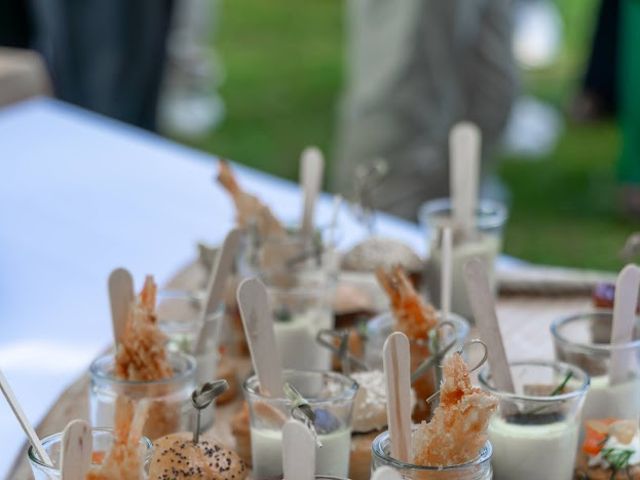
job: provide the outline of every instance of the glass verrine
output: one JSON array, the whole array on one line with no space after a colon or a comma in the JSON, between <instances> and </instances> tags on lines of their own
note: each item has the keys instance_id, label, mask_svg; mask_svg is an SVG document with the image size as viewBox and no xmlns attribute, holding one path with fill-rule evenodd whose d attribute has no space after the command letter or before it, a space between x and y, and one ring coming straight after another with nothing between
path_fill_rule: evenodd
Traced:
<instances>
[{"instance_id":1,"label":"glass verrine","mask_svg":"<svg viewBox=\"0 0 640 480\"><path fill-rule=\"evenodd\" d=\"M449 353L461 349L468 336L470 327L467 321L458 315L450 313L445 324L438 329L437 344L431 339L410 340L411 371L415 372L422 363L434 353L433 345L443 349L450 345ZM365 347L365 361L369 368L382 370L382 351L385 340L394 330L394 320L392 312L386 312L370 320L367 324ZM418 422L429 419L431 411L430 405L425 401L436 391L440 373L438 366L440 362L436 362L434 366L414 381L413 385L418 401L413 411L413 421ZM438 311L438 318L440 321L440 315Z\"/></svg>"},{"instance_id":2,"label":"glass verrine","mask_svg":"<svg viewBox=\"0 0 640 480\"><path fill-rule=\"evenodd\" d=\"M195 342L203 326L201 314L204 297L204 291L160 290L157 297L156 315L158 326L169 338L168 348L172 351L177 351L189 354L193 353L195 346Z\"/></svg>"},{"instance_id":3,"label":"glass verrine","mask_svg":"<svg viewBox=\"0 0 640 480\"><path fill-rule=\"evenodd\" d=\"M454 312L468 319L473 320L473 314L467 295L464 280L463 268L467 261L478 256L483 259L487 265L491 283L495 289L495 260L502 250L503 232L508 216L507 208L501 203L493 200L481 199L476 210L476 237L469 239L462 239L454 228L452 255L452 294L451 307ZM423 204L419 211L419 220L426 234L428 246L430 251L426 279L430 294L435 303L439 308L442 247L442 232L445 227L454 227L451 201L448 197L429 201Z\"/></svg>"},{"instance_id":4,"label":"glass verrine","mask_svg":"<svg viewBox=\"0 0 640 480\"><path fill-rule=\"evenodd\" d=\"M267 288L277 347L283 368L302 370L329 370L331 366L331 352L317 343L316 338L319 331L325 329L333 329L335 321L332 308L333 286L328 276L322 271L297 270L283 277L268 275L261 276Z\"/></svg>"},{"instance_id":5,"label":"glass verrine","mask_svg":"<svg viewBox=\"0 0 640 480\"><path fill-rule=\"evenodd\" d=\"M314 427L322 446L316 449L316 474L343 477L348 476L353 403L358 387L357 383L344 375L332 372L286 370L283 373L283 381L294 387L304 398L315 415ZM243 383L244 393L249 406L253 473L256 478L267 478L282 475L282 427L285 421L291 417L291 411L294 406L291 400L283 396L271 397L260 394L257 376L252 376Z\"/></svg>"},{"instance_id":6,"label":"glass verrine","mask_svg":"<svg viewBox=\"0 0 640 480\"><path fill-rule=\"evenodd\" d=\"M640 330L637 318L632 342L614 345L610 344L612 319L612 312L608 310L601 310L577 314L554 321L551 330L557 359L580 367L591 376L591 385L586 397L582 415L583 420L611 418L636 420L640 419ZM623 374L624 379L612 385L609 374L612 355L620 355L626 370Z\"/></svg>"},{"instance_id":7,"label":"glass verrine","mask_svg":"<svg viewBox=\"0 0 640 480\"><path fill-rule=\"evenodd\" d=\"M569 480L573 478L578 442L581 411L589 384L589 376L578 367L560 362L531 360L510 363L509 367L514 386L514 393L506 392L496 388L488 368L481 371L479 378L481 387L498 398L499 405L489 424L488 433L493 449L493 460L494 477L499 480L543 478L548 479Z\"/></svg>"},{"instance_id":8,"label":"glass verrine","mask_svg":"<svg viewBox=\"0 0 640 480\"><path fill-rule=\"evenodd\" d=\"M90 366L91 382L89 392L90 415L91 425L112 428L114 424L115 409L118 396L124 396L133 400L147 399L150 403L148 417L143 434L153 440L165 435L186 430L190 424L193 411L191 404L191 394L195 388L196 363L193 357L177 352L171 352L168 358L174 372L172 378L152 381L130 381L116 378L114 372L114 355L110 353L97 358Z\"/></svg>"},{"instance_id":9,"label":"glass verrine","mask_svg":"<svg viewBox=\"0 0 640 480\"><path fill-rule=\"evenodd\" d=\"M391 456L391 441L388 430L377 436L372 445L372 472L383 466L388 466L397 470L405 479L418 480L489 480L493 479L491 462L492 454L492 446L488 441L476 458L466 464L438 467L420 466L398 460Z\"/></svg>"},{"instance_id":10,"label":"glass verrine","mask_svg":"<svg viewBox=\"0 0 640 480\"><path fill-rule=\"evenodd\" d=\"M27 455L31 468L35 480L61 480L61 473L59 469L60 454L62 447L62 433L58 433L45 437L42 442L44 448L53 463L53 466L46 465L32 446L27 450ZM114 435L112 429L102 428L92 428L93 454L105 453L109 451L114 439ZM142 478L146 478L146 472L153 453L153 446L151 441L144 436L140 441L140 452L141 464L145 470ZM98 458L94 457L94 465L99 465Z\"/></svg>"}]
</instances>

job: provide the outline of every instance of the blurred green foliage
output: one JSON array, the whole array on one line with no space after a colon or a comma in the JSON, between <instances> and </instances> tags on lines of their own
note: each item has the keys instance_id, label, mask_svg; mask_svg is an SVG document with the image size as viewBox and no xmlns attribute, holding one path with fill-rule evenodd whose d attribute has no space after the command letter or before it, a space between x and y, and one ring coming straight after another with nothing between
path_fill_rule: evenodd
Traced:
<instances>
[{"instance_id":1,"label":"blurred green foliage","mask_svg":"<svg viewBox=\"0 0 640 480\"><path fill-rule=\"evenodd\" d=\"M215 133L191 144L197 147L283 177L296 179L298 156L304 146L314 144L331 153L335 132L344 61L344 2L336 0L315 0L303 2L296 0L225 0L214 45L222 58L227 75L221 90L227 109L226 120ZM512 212L506 235L506 251L521 258L541 263L593 268L617 269L621 266L616 253L634 226L616 214L616 188L613 171L619 141L615 124L606 123L588 126L568 125L555 152L542 159L532 160L510 157L501 162L500 174L512 193ZM557 61L547 69L522 72L523 89L564 110L576 91L588 50L598 0L557 0L564 24L564 45Z\"/></svg>"}]
</instances>

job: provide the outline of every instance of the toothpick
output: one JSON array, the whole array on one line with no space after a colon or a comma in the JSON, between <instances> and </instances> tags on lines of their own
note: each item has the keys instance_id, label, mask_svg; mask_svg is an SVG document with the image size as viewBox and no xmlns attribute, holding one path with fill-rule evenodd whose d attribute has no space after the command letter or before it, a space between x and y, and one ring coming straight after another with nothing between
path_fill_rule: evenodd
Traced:
<instances>
[{"instance_id":1,"label":"toothpick","mask_svg":"<svg viewBox=\"0 0 640 480\"><path fill-rule=\"evenodd\" d=\"M108 287L111 310L113 328L115 344L118 345L123 335L131 306L135 298L133 280L129 271L123 268L117 268L111 272L108 281Z\"/></svg>"},{"instance_id":2,"label":"toothpick","mask_svg":"<svg viewBox=\"0 0 640 480\"><path fill-rule=\"evenodd\" d=\"M261 393L275 398L283 395L282 370L273 327L273 322L266 289L263 283L256 278L250 278L243 281L238 288L237 297L243 325L251 356L253 367L259 380Z\"/></svg>"},{"instance_id":3,"label":"toothpick","mask_svg":"<svg viewBox=\"0 0 640 480\"><path fill-rule=\"evenodd\" d=\"M305 238L311 238L314 226L314 217L316 200L321 188L324 166L324 159L320 150L316 147L307 147L302 154L300 164L300 181L303 191L304 198L303 203L303 209L301 227L301 235Z\"/></svg>"},{"instance_id":4,"label":"toothpick","mask_svg":"<svg viewBox=\"0 0 640 480\"><path fill-rule=\"evenodd\" d=\"M615 292L611 338L610 342L612 347L623 345L631 341L633 337L633 332L636 321L636 311L638 303L638 294L640 290L640 268L632 263L623 268L617 278ZM629 367L633 359L630 352L614 348L611 353L609 372L610 384L614 385L628 380Z\"/></svg>"},{"instance_id":5,"label":"toothpick","mask_svg":"<svg viewBox=\"0 0 640 480\"><path fill-rule=\"evenodd\" d=\"M474 236L475 228L475 216L478 193L481 134L477 126L469 122L462 122L455 125L451 131L449 140L450 148L450 194L452 203L454 224L468 237Z\"/></svg>"},{"instance_id":6,"label":"toothpick","mask_svg":"<svg viewBox=\"0 0 640 480\"><path fill-rule=\"evenodd\" d=\"M489 364L491 371L491 375L497 388L504 392L514 393L514 387L499 326L495 305L494 295L490 286L486 265L480 258L473 258L464 265L464 278L475 321L480 333L481 340L486 344Z\"/></svg>"},{"instance_id":7,"label":"toothpick","mask_svg":"<svg viewBox=\"0 0 640 480\"><path fill-rule=\"evenodd\" d=\"M62 440L62 449L60 453L60 464L61 480L85 480L87 472L89 471L92 462L93 440L90 426L85 420L74 420L68 424L63 433Z\"/></svg>"},{"instance_id":8,"label":"toothpick","mask_svg":"<svg viewBox=\"0 0 640 480\"><path fill-rule=\"evenodd\" d=\"M451 228L445 227L442 232L442 246L441 269L441 297L440 301L441 313L441 321L445 321L449 319L451 309L452 287L452 233Z\"/></svg>"},{"instance_id":9,"label":"toothpick","mask_svg":"<svg viewBox=\"0 0 640 480\"><path fill-rule=\"evenodd\" d=\"M0 369L0 388L14 414L31 444L44 464L50 466L54 466L49 456L45 450L40 440L25 414L20 404L14 394L6 378Z\"/></svg>"},{"instance_id":10,"label":"toothpick","mask_svg":"<svg viewBox=\"0 0 640 480\"><path fill-rule=\"evenodd\" d=\"M206 298L201 313L201 324L203 325L196 343L195 354L205 354L211 336L214 336L215 341L217 342L222 325L222 318L216 325L210 326L208 320L209 316L217 309L223 298L227 280L231 271L240 240L240 231L234 228L228 233L216 258L215 265L212 271L208 284Z\"/></svg>"},{"instance_id":11,"label":"toothpick","mask_svg":"<svg viewBox=\"0 0 640 480\"><path fill-rule=\"evenodd\" d=\"M393 332L386 340L383 347L383 365L387 397L387 413L392 457L403 462L409 462L411 457L411 409L410 394L411 388L410 375L410 364L409 341L405 334L401 332Z\"/></svg>"},{"instance_id":12,"label":"toothpick","mask_svg":"<svg viewBox=\"0 0 640 480\"><path fill-rule=\"evenodd\" d=\"M315 474L316 440L312 432L301 422L290 418L285 424L283 428L283 449L282 453L284 480L314 480Z\"/></svg>"}]
</instances>

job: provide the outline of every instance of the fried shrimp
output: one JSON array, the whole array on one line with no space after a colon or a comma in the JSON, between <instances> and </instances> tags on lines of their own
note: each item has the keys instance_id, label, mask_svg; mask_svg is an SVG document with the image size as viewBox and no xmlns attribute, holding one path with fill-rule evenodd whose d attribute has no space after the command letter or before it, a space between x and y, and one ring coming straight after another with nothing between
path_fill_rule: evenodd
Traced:
<instances>
[{"instance_id":1,"label":"fried shrimp","mask_svg":"<svg viewBox=\"0 0 640 480\"><path fill-rule=\"evenodd\" d=\"M237 181L229 165L226 161L220 160L219 167L218 182L228 191L231 196L236 208L236 220L239 226L244 228L253 225L257 228L258 233L261 238L265 238L277 236L283 236L287 233L284 228L268 207L263 204L258 198L242 190Z\"/></svg>"},{"instance_id":2,"label":"fried shrimp","mask_svg":"<svg viewBox=\"0 0 640 480\"><path fill-rule=\"evenodd\" d=\"M443 380L440 391L440 404L436 408L430 422L422 422L413 433L413 463L423 466L442 466L463 464L476 458L487 440L487 427L492 414L497 407L498 402L495 397L472 386L468 367L460 354L456 353L444 360L443 369Z\"/></svg>"},{"instance_id":3,"label":"fried shrimp","mask_svg":"<svg viewBox=\"0 0 640 480\"><path fill-rule=\"evenodd\" d=\"M129 316L121 342L117 346L115 374L118 379L140 381L149 381L169 378L174 374L167 358L166 345L167 338L160 330L157 325L155 310L157 287L152 276L147 276L142 290L137 300L131 307Z\"/></svg>"},{"instance_id":4,"label":"fried shrimp","mask_svg":"<svg viewBox=\"0 0 640 480\"><path fill-rule=\"evenodd\" d=\"M114 441L110 449L106 454L100 465L92 467L85 480L139 480L144 478L144 447L141 443L143 429L148 416L149 404L144 401L136 402L119 395L116 404L116 413L114 433Z\"/></svg>"},{"instance_id":5,"label":"fried shrimp","mask_svg":"<svg viewBox=\"0 0 640 480\"><path fill-rule=\"evenodd\" d=\"M377 279L386 292L391 302L391 306L396 322L397 330L402 331L411 340L427 339L430 331L436 326L438 322L435 310L431 306L426 304L416 291L405 272L401 266L396 266L388 271L380 268L376 270Z\"/></svg>"}]
</instances>

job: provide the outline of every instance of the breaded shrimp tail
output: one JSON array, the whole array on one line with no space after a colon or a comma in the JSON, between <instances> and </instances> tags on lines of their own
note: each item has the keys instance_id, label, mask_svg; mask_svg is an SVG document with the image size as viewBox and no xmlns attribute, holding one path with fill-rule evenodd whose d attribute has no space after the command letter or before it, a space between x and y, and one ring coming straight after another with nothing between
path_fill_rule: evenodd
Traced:
<instances>
[{"instance_id":1,"label":"breaded shrimp tail","mask_svg":"<svg viewBox=\"0 0 640 480\"><path fill-rule=\"evenodd\" d=\"M240 227L245 228L251 225L255 225L259 235L264 238L286 234L284 228L268 207L267 207L256 197L243 191L239 185L228 163L220 159L219 166L218 182L228 191L231 196L236 208L236 221Z\"/></svg>"},{"instance_id":2,"label":"breaded shrimp tail","mask_svg":"<svg viewBox=\"0 0 640 480\"><path fill-rule=\"evenodd\" d=\"M426 339L431 329L438 324L435 310L424 302L413 286L407 275L401 266L394 266L389 272L379 267L376 271L376 275L380 284L386 292L390 300L392 309L397 325L397 329L405 333L411 339Z\"/></svg>"},{"instance_id":3,"label":"breaded shrimp tail","mask_svg":"<svg viewBox=\"0 0 640 480\"><path fill-rule=\"evenodd\" d=\"M435 410L433 417L429 423L424 422L419 425L413 436L413 462L418 465L427 466L445 466L466 463L477 457L487 440L487 427L492 414L497 407L498 401L495 397L472 386L468 368L460 354L456 353L445 359L443 366L443 380L440 392L440 403Z\"/></svg>"}]
</instances>

